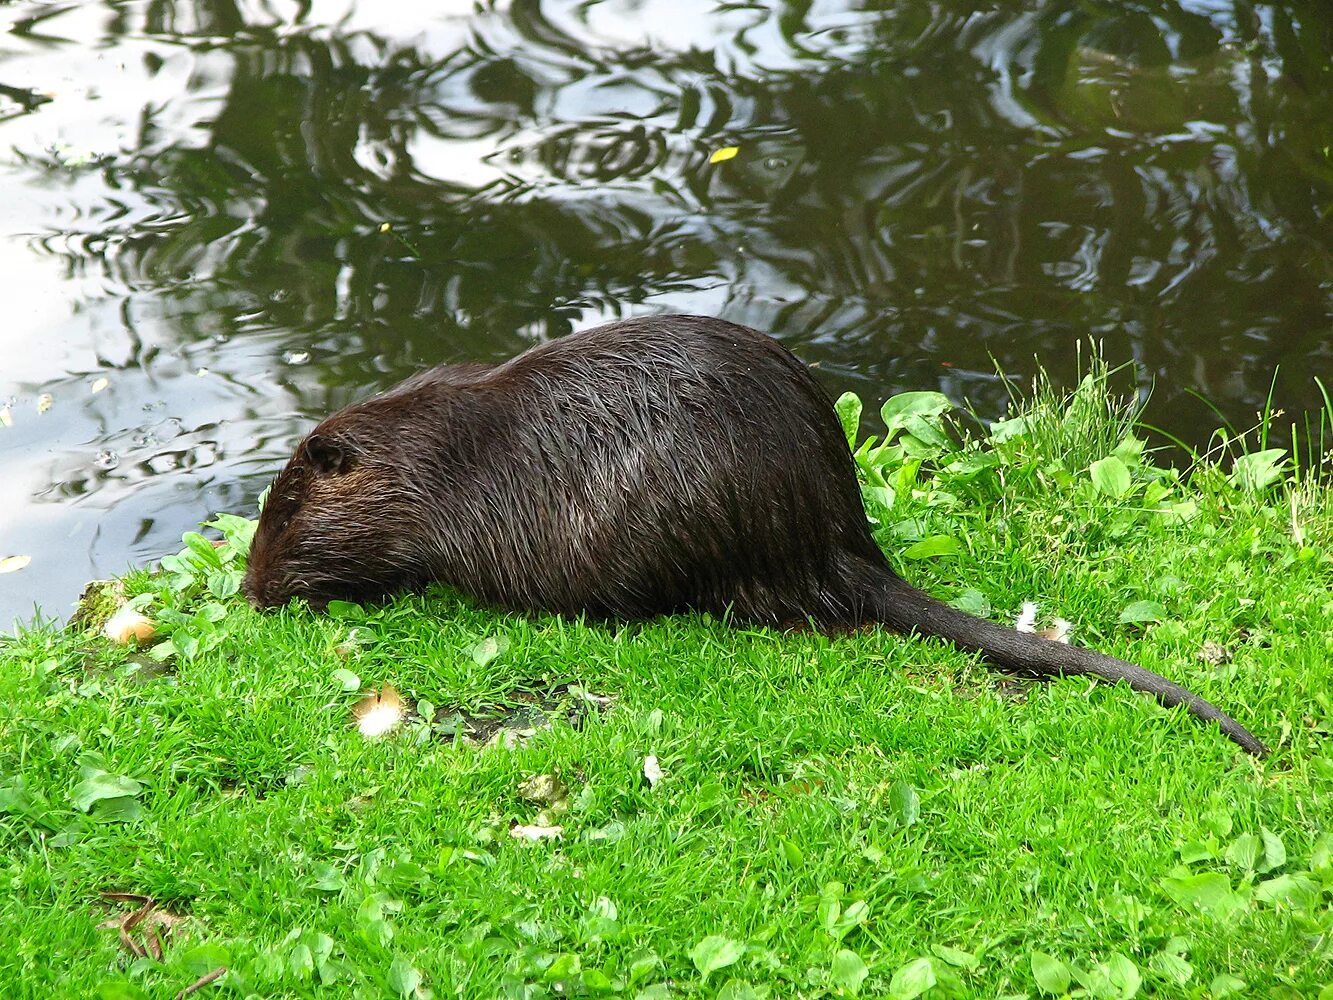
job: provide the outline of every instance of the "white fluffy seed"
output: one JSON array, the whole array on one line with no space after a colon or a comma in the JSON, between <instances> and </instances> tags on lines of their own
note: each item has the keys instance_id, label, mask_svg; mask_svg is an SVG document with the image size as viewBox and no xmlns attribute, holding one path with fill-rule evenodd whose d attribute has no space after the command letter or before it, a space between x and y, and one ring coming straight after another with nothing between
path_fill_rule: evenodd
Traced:
<instances>
[{"instance_id":1,"label":"white fluffy seed","mask_svg":"<svg viewBox=\"0 0 1333 1000\"><path fill-rule=\"evenodd\" d=\"M138 642L144 642L152 638L156 633L156 628L152 621L133 607L125 604L104 625L103 632L111 641L122 644L128 643L132 639Z\"/></svg>"}]
</instances>

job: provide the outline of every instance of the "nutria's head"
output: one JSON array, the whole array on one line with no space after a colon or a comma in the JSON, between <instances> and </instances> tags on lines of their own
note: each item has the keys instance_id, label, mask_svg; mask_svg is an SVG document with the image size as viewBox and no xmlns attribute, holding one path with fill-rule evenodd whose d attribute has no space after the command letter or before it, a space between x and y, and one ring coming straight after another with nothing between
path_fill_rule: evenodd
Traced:
<instances>
[{"instance_id":1,"label":"nutria's head","mask_svg":"<svg viewBox=\"0 0 1333 1000\"><path fill-rule=\"evenodd\" d=\"M417 584L422 576L420 534L425 513L418 490L412 488L400 442L368 413L345 411L324 421L302 441L271 487L249 551L243 590L251 604L260 608L284 605L297 596L320 608L333 599L371 600Z\"/></svg>"}]
</instances>

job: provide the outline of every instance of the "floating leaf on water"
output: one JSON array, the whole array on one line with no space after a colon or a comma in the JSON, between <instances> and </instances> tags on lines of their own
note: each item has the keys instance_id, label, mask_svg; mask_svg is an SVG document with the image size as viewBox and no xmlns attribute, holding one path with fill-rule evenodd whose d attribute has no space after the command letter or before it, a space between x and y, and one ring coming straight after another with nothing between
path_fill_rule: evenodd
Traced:
<instances>
[{"instance_id":1,"label":"floating leaf on water","mask_svg":"<svg viewBox=\"0 0 1333 1000\"><path fill-rule=\"evenodd\" d=\"M12 416L8 405L0 406L0 426L7 427L12 427Z\"/></svg>"},{"instance_id":2,"label":"floating leaf on water","mask_svg":"<svg viewBox=\"0 0 1333 1000\"><path fill-rule=\"evenodd\" d=\"M11 573L22 569L29 565L32 557L27 555L8 556L0 560L0 574Z\"/></svg>"},{"instance_id":3,"label":"floating leaf on water","mask_svg":"<svg viewBox=\"0 0 1333 1000\"><path fill-rule=\"evenodd\" d=\"M374 739L389 732L401 723L404 712L402 700L397 690L391 685L386 685L377 693L373 693L364 698L353 706L352 712L362 735L369 739Z\"/></svg>"},{"instance_id":4,"label":"floating leaf on water","mask_svg":"<svg viewBox=\"0 0 1333 1000\"><path fill-rule=\"evenodd\" d=\"M109 385L109 379L104 377L100 377L91 384L91 394L96 394L106 389Z\"/></svg>"},{"instance_id":5,"label":"floating leaf on water","mask_svg":"<svg viewBox=\"0 0 1333 1000\"><path fill-rule=\"evenodd\" d=\"M644 758L643 767L643 774L648 783L650 788L654 788L658 782L662 779L663 775L658 759L655 755L650 755Z\"/></svg>"},{"instance_id":6,"label":"floating leaf on water","mask_svg":"<svg viewBox=\"0 0 1333 1000\"><path fill-rule=\"evenodd\" d=\"M710 155L709 164L717 164L735 158L739 152L739 147L735 146L721 147Z\"/></svg>"},{"instance_id":7,"label":"floating leaf on water","mask_svg":"<svg viewBox=\"0 0 1333 1000\"><path fill-rule=\"evenodd\" d=\"M38 397L37 404L37 412L40 416L49 410L53 404L53 396L49 393L43 393Z\"/></svg>"}]
</instances>

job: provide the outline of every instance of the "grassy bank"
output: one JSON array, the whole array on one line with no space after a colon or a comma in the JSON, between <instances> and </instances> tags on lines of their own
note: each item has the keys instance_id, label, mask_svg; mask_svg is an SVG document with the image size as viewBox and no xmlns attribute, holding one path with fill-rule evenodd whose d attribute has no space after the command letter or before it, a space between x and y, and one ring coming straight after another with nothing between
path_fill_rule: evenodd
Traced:
<instances>
[{"instance_id":1,"label":"grassy bank","mask_svg":"<svg viewBox=\"0 0 1333 1000\"><path fill-rule=\"evenodd\" d=\"M1012 622L1025 601L1039 602L1038 625L1070 620L1074 639L1154 668L1222 706L1276 750L1265 762L1247 757L1215 731L1124 690L1072 681L1035 685L992 674L955 649L873 630L841 638L744 630L693 617L611 627L487 613L443 592L376 607L256 614L234 595L247 524L228 518L222 547L195 543L160 572L131 575L122 587L171 645L117 645L100 636L100 608L68 630L37 626L0 646L0 996L166 998L226 967L198 996L729 997L1333 997L1333 595L1329 593L1333 492L1261 446L1235 464L1220 450L1183 474L1155 466L1131 431L1132 416L1093 377L1069 400L1038 392L1016 419L960 436L934 394L896 396L882 414L890 435L859 450L869 515L907 578L975 613ZM348 719L354 702L389 683L417 710L387 736L369 740ZM859 407L848 398L839 407L853 436Z\"/></svg>"}]
</instances>

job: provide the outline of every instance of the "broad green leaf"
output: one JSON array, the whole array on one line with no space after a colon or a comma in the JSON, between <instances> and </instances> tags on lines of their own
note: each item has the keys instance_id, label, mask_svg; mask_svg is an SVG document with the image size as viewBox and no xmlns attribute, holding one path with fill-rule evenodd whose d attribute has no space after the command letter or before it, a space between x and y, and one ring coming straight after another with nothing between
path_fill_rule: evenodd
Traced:
<instances>
[{"instance_id":1,"label":"broad green leaf","mask_svg":"<svg viewBox=\"0 0 1333 1000\"><path fill-rule=\"evenodd\" d=\"M416 993L422 982L422 974L412 965L411 960L404 955L400 954L393 959L388 972L388 984L401 997L411 997Z\"/></svg>"},{"instance_id":2,"label":"broad green leaf","mask_svg":"<svg viewBox=\"0 0 1333 1000\"><path fill-rule=\"evenodd\" d=\"M756 986L747 981L733 978L726 983L717 995L717 1000L766 1000L771 994L771 989L767 986Z\"/></svg>"},{"instance_id":3,"label":"broad green leaf","mask_svg":"<svg viewBox=\"0 0 1333 1000\"><path fill-rule=\"evenodd\" d=\"M1120 624L1159 622L1167 618L1167 612L1164 606L1158 602L1150 600L1142 600L1132 603L1123 609L1119 617Z\"/></svg>"},{"instance_id":4,"label":"broad green leaf","mask_svg":"<svg viewBox=\"0 0 1333 1000\"><path fill-rule=\"evenodd\" d=\"M1107 973L1110 981L1117 991L1121 1000L1131 1000L1138 992L1142 983L1142 977L1135 963L1126 956L1120 953L1113 953L1106 963Z\"/></svg>"},{"instance_id":5,"label":"broad green leaf","mask_svg":"<svg viewBox=\"0 0 1333 1000\"><path fill-rule=\"evenodd\" d=\"M1103 495L1115 498L1123 497L1132 488L1132 478L1128 467L1119 457L1110 456L1090 464L1089 471L1094 487Z\"/></svg>"},{"instance_id":6,"label":"broad green leaf","mask_svg":"<svg viewBox=\"0 0 1333 1000\"><path fill-rule=\"evenodd\" d=\"M1265 828L1261 828L1261 837L1263 844L1263 861L1257 867L1257 871L1264 873L1272 871L1285 865L1287 860L1287 854L1282 839L1275 833Z\"/></svg>"},{"instance_id":7,"label":"broad green leaf","mask_svg":"<svg viewBox=\"0 0 1333 1000\"><path fill-rule=\"evenodd\" d=\"M227 513L219 513L207 524L221 533L234 550L243 556L247 555L257 526L258 521Z\"/></svg>"},{"instance_id":8,"label":"broad green leaf","mask_svg":"<svg viewBox=\"0 0 1333 1000\"><path fill-rule=\"evenodd\" d=\"M299 979L309 979L314 975L315 967L314 955L308 945L298 942L292 949L287 958L287 966L292 975Z\"/></svg>"},{"instance_id":9,"label":"broad green leaf","mask_svg":"<svg viewBox=\"0 0 1333 1000\"><path fill-rule=\"evenodd\" d=\"M1202 860L1210 860L1216 857L1216 845L1210 841L1196 841L1185 844L1178 848L1182 862L1186 864L1190 864Z\"/></svg>"},{"instance_id":10,"label":"broad green leaf","mask_svg":"<svg viewBox=\"0 0 1333 1000\"><path fill-rule=\"evenodd\" d=\"M1240 894L1232 891L1228 878L1220 873L1209 872L1191 875L1164 878L1160 884L1164 892L1177 903L1188 908L1196 908L1219 917L1227 916L1245 905L1245 898Z\"/></svg>"},{"instance_id":11,"label":"broad green leaf","mask_svg":"<svg viewBox=\"0 0 1333 1000\"><path fill-rule=\"evenodd\" d=\"M1234 822L1230 812L1224 809L1216 809L1205 814L1202 818L1204 825L1216 835L1220 837L1229 836L1234 826Z\"/></svg>"},{"instance_id":12,"label":"broad green leaf","mask_svg":"<svg viewBox=\"0 0 1333 1000\"><path fill-rule=\"evenodd\" d=\"M960 544L956 536L942 535L933 535L922 539L910 546L902 553L905 558L916 559L957 555L961 548Z\"/></svg>"},{"instance_id":13,"label":"broad green leaf","mask_svg":"<svg viewBox=\"0 0 1333 1000\"><path fill-rule=\"evenodd\" d=\"M1316 841L1312 850L1311 861L1311 867L1314 871L1322 873L1327 869L1333 868L1333 832L1322 834Z\"/></svg>"},{"instance_id":14,"label":"broad green leaf","mask_svg":"<svg viewBox=\"0 0 1333 1000\"><path fill-rule=\"evenodd\" d=\"M655 953L648 952L635 955L631 960L628 967L629 985L633 986L638 984L658 970L662 968L662 961Z\"/></svg>"},{"instance_id":15,"label":"broad green leaf","mask_svg":"<svg viewBox=\"0 0 1333 1000\"><path fill-rule=\"evenodd\" d=\"M1178 985L1186 985L1194 974L1193 966L1181 956L1163 951L1155 954L1149 959L1149 966L1154 972Z\"/></svg>"},{"instance_id":16,"label":"broad green leaf","mask_svg":"<svg viewBox=\"0 0 1333 1000\"><path fill-rule=\"evenodd\" d=\"M854 996L858 995L862 984L869 974L868 968L858 954L844 948L834 955L830 970L830 978L834 984Z\"/></svg>"},{"instance_id":17,"label":"broad green leaf","mask_svg":"<svg viewBox=\"0 0 1333 1000\"><path fill-rule=\"evenodd\" d=\"M71 800L74 806L81 811L88 812L94 804L102 800L138 796L144 787L137 781L127 777L94 770L75 787L71 794Z\"/></svg>"},{"instance_id":18,"label":"broad green leaf","mask_svg":"<svg viewBox=\"0 0 1333 1000\"><path fill-rule=\"evenodd\" d=\"M221 600L225 600L235 595L239 590L242 577L239 571L224 569L210 572L206 579L206 586L212 595Z\"/></svg>"},{"instance_id":19,"label":"broad green leaf","mask_svg":"<svg viewBox=\"0 0 1333 1000\"><path fill-rule=\"evenodd\" d=\"M330 600L326 608L327 614L332 618L342 620L363 620L366 615L363 607L358 603L340 600Z\"/></svg>"},{"instance_id":20,"label":"broad green leaf","mask_svg":"<svg viewBox=\"0 0 1333 1000\"><path fill-rule=\"evenodd\" d=\"M581 956L571 953L562 953L556 957L546 969L543 975L544 980L548 983L569 981L582 972Z\"/></svg>"},{"instance_id":21,"label":"broad green leaf","mask_svg":"<svg viewBox=\"0 0 1333 1000\"><path fill-rule=\"evenodd\" d=\"M804 860L804 854L799 845L793 840L786 838L781 838L782 852L788 863L795 867L800 866Z\"/></svg>"},{"instance_id":22,"label":"broad green leaf","mask_svg":"<svg viewBox=\"0 0 1333 1000\"><path fill-rule=\"evenodd\" d=\"M827 931L831 932L841 916L842 911L841 900L844 890L844 885L839 882L830 882L825 884L821 890L816 906L816 918L820 926Z\"/></svg>"},{"instance_id":23,"label":"broad green leaf","mask_svg":"<svg viewBox=\"0 0 1333 1000\"><path fill-rule=\"evenodd\" d=\"M614 991L614 986L611 980L601 971L597 969L586 969L581 974L581 984L585 990L596 993L608 993Z\"/></svg>"},{"instance_id":24,"label":"broad green leaf","mask_svg":"<svg viewBox=\"0 0 1333 1000\"><path fill-rule=\"evenodd\" d=\"M952 607L965 612L979 617L989 614L991 607L989 600L982 592L974 588L967 588L949 602Z\"/></svg>"},{"instance_id":25,"label":"broad green leaf","mask_svg":"<svg viewBox=\"0 0 1333 1000\"><path fill-rule=\"evenodd\" d=\"M669 986L664 983L657 983L646 987L635 994L634 1000L669 1000L671 993Z\"/></svg>"},{"instance_id":26,"label":"broad green leaf","mask_svg":"<svg viewBox=\"0 0 1333 1000\"><path fill-rule=\"evenodd\" d=\"M706 981L711 973L734 964L743 956L744 949L742 944L722 935L711 935L700 940L690 951L690 959Z\"/></svg>"},{"instance_id":27,"label":"broad green leaf","mask_svg":"<svg viewBox=\"0 0 1333 1000\"><path fill-rule=\"evenodd\" d=\"M863 410L862 402L857 394L852 392L844 392L835 403L835 408L850 448L855 448L860 426L861 415Z\"/></svg>"},{"instance_id":28,"label":"broad green leaf","mask_svg":"<svg viewBox=\"0 0 1333 1000\"><path fill-rule=\"evenodd\" d=\"M356 673L344 668L339 668L332 671L331 676L333 680L339 684L342 690L346 692L355 691L359 689L361 685L361 679Z\"/></svg>"},{"instance_id":29,"label":"broad green leaf","mask_svg":"<svg viewBox=\"0 0 1333 1000\"><path fill-rule=\"evenodd\" d=\"M1220 1000L1240 993L1245 990L1248 984L1243 980L1224 972L1214 978L1209 988L1209 992L1215 1000Z\"/></svg>"},{"instance_id":30,"label":"broad green leaf","mask_svg":"<svg viewBox=\"0 0 1333 1000\"><path fill-rule=\"evenodd\" d=\"M920 817L920 804L918 794L911 784L900 781L894 783L889 792L889 803L890 813L900 826L911 826L918 822Z\"/></svg>"},{"instance_id":31,"label":"broad green leaf","mask_svg":"<svg viewBox=\"0 0 1333 1000\"><path fill-rule=\"evenodd\" d=\"M508 638L503 636L491 636L482 640L472 647L470 651L470 656L478 666L484 667L501 655L509 648L510 643Z\"/></svg>"},{"instance_id":32,"label":"broad green leaf","mask_svg":"<svg viewBox=\"0 0 1333 1000\"><path fill-rule=\"evenodd\" d=\"M950 409L952 405L946 396L940 393L931 391L910 391L895 395L885 402L881 409L881 416L887 429L886 442L894 437L897 432L907 427L912 417L936 417Z\"/></svg>"},{"instance_id":33,"label":"broad green leaf","mask_svg":"<svg viewBox=\"0 0 1333 1000\"><path fill-rule=\"evenodd\" d=\"M896 1000L912 1000L936 985L937 981L931 961L927 958L921 956L898 969L894 974L890 983L890 992Z\"/></svg>"},{"instance_id":34,"label":"broad green leaf","mask_svg":"<svg viewBox=\"0 0 1333 1000\"><path fill-rule=\"evenodd\" d=\"M830 933L836 940L840 941L858 927L868 920L870 911L869 904L862 900L857 900L848 904L846 908L830 929Z\"/></svg>"},{"instance_id":35,"label":"broad green leaf","mask_svg":"<svg viewBox=\"0 0 1333 1000\"><path fill-rule=\"evenodd\" d=\"M1247 492L1260 492L1280 480L1284 471L1286 451L1282 449L1269 449L1244 455L1236 459L1229 480L1233 486Z\"/></svg>"},{"instance_id":36,"label":"broad green leaf","mask_svg":"<svg viewBox=\"0 0 1333 1000\"><path fill-rule=\"evenodd\" d=\"M1225 853L1225 860L1231 865L1243 871L1253 871L1260 856L1261 844L1259 837L1251 833L1246 833L1237 837L1228 847Z\"/></svg>"},{"instance_id":37,"label":"broad green leaf","mask_svg":"<svg viewBox=\"0 0 1333 1000\"><path fill-rule=\"evenodd\" d=\"M1071 973L1067 965L1059 959L1044 952L1033 951L1030 958L1032 973L1038 987L1044 993L1054 995L1064 994L1068 990L1071 980Z\"/></svg>"},{"instance_id":38,"label":"broad green leaf","mask_svg":"<svg viewBox=\"0 0 1333 1000\"><path fill-rule=\"evenodd\" d=\"M216 569L222 568L222 560L218 549L206 538L200 533L192 531L184 534L181 538L190 552L201 567Z\"/></svg>"},{"instance_id":39,"label":"broad green leaf","mask_svg":"<svg viewBox=\"0 0 1333 1000\"><path fill-rule=\"evenodd\" d=\"M94 805L91 815L97 822L112 823L132 822L142 817L145 811L138 799L132 796L122 796L101 799Z\"/></svg>"},{"instance_id":40,"label":"broad green leaf","mask_svg":"<svg viewBox=\"0 0 1333 1000\"><path fill-rule=\"evenodd\" d=\"M1261 883L1255 889L1255 899L1260 902L1267 903L1280 908L1284 907L1300 912L1311 912L1318 907L1322 897L1322 889L1318 882L1302 874L1284 874Z\"/></svg>"},{"instance_id":41,"label":"broad green leaf","mask_svg":"<svg viewBox=\"0 0 1333 1000\"><path fill-rule=\"evenodd\" d=\"M973 953L945 945L935 944L931 946L931 951L942 960L952 966L970 971L976 969L980 963L978 957Z\"/></svg>"},{"instance_id":42,"label":"broad green leaf","mask_svg":"<svg viewBox=\"0 0 1333 1000\"><path fill-rule=\"evenodd\" d=\"M994 443L1000 443L1028 433L1031 425L1031 418L1025 415L1009 419L996 421L989 426L989 438Z\"/></svg>"},{"instance_id":43,"label":"broad green leaf","mask_svg":"<svg viewBox=\"0 0 1333 1000\"><path fill-rule=\"evenodd\" d=\"M865 488L865 493L875 502L887 509L891 509L896 501L896 493L892 487L885 485L881 486L873 486Z\"/></svg>"}]
</instances>

